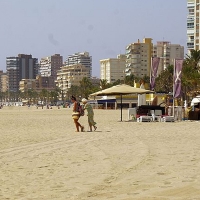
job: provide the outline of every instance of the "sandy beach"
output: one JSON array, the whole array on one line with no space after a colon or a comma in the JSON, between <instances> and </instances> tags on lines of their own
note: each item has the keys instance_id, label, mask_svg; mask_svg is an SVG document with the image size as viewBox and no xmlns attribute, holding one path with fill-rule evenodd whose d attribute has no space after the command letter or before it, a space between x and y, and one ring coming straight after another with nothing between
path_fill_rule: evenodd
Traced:
<instances>
[{"instance_id":1,"label":"sandy beach","mask_svg":"<svg viewBox=\"0 0 200 200\"><path fill-rule=\"evenodd\" d=\"M141 123L137 122L120 122L120 110L94 110L95 114L95 119L98 128L96 132L88 132L87 117L81 117L80 121L85 127L86 131L77 133L71 117L71 108L36 109L36 107L4 107L0 112L0 200L85 200L170 200L200 200L200 122L191 121L173 122L146 122ZM123 119L127 121L127 110L123 110Z\"/></svg>"}]
</instances>

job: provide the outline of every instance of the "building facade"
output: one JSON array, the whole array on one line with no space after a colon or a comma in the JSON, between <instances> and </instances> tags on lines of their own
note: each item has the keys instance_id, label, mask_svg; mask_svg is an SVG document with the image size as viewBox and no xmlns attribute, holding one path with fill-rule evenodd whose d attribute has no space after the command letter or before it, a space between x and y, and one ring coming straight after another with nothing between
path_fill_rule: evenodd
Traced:
<instances>
[{"instance_id":1,"label":"building facade","mask_svg":"<svg viewBox=\"0 0 200 200\"><path fill-rule=\"evenodd\" d=\"M137 77L151 76L150 75L151 59L152 55L152 51L153 47L152 40L151 38L145 38L144 37L143 42L140 42L138 39L138 42L129 44L126 48L126 63L125 72L126 76L128 76L132 74Z\"/></svg>"},{"instance_id":2,"label":"building facade","mask_svg":"<svg viewBox=\"0 0 200 200\"><path fill-rule=\"evenodd\" d=\"M38 59L36 58L32 58L32 55L20 54L19 53L18 57L7 57L6 60L6 65L8 80L8 90L11 92L17 92L19 89L19 84L20 80L25 79L35 79L38 72Z\"/></svg>"},{"instance_id":3,"label":"building facade","mask_svg":"<svg viewBox=\"0 0 200 200\"><path fill-rule=\"evenodd\" d=\"M90 71L91 70L87 67L81 64L75 64L67 66L69 65L63 66L59 71L58 69L57 76L56 85L62 92L59 98L61 99L59 100L63 100L64 97L65 99L68 92L68 89L71 88L72 84L74 86L78 86L80 85L80 81L85 77L89 77Z\"/></svg>"},{"instance_id":4,"label":"building facade","mask_svg":"<svg viewBox=\"0 0 200 200\"><path fill-rule=\"evenodd\" d=\"M31 89L35 90L39 92L43 89L45 89L49 91L54 90L55 86L54 88L54 80L52 76L48 77L42 77L41 75L37 75L36 78L37 79L24 79L20 80L19 87L19 89L22 93L23 92L27 91Z\"/></svg>"},{"instance_id":5,"label":"building facade","mask_svg":"<svg viewBox=\"0 0 200 200\"><path fill-rule=\"evenodd\" d=\"M199 45L199 38L200 28L199 24L200 10L200 0L187 0L187 7L188 11L187 22L187 51L188 55L190 55L190 51L194 49L196 50L200 50Z\"/></svg>"},{"instance_id":6,"label":"building facade","mask_svg":"<svg viewBox=\"0 0 200 200\"><path fill-rule=\"evenodd\" d=\"M35 90L37 89L37 84L38 86L37 82L39 82L35 79L24 79L20 80L19 86L19 90L22 92L25 92L32 89Z\"/></svg>"},{"instance_id":7,"label":"building facade","mask_svg":"<svg viewBox=\"0 0 200 200\"><path fill-rule=\"evenodd\" d=\"M56 54L48 57L41 58L39 68L39 74L43 77L48 77L52 76L54 79L55 81L57 76L57 71L62 67L63 63L63 58L60 54Z\"/></svg>"},{"instance_id":8,"label":"building facade","mask_svg":"<svg viewBox=\"0 0 200 200\"><path fill-rule=\"evenodd\" d=\"M108 83L112 83L118 80L124 80L125 75L124 70L125 72L126 56L126 55L121 54L116 57L118 58L111 58L100 60L100 79L103 80L107 80Z\"/></svg>"},{"instance_id":9,"label":"building facade","mask_svg":"<svg viewBox=\"0 0 200 200\"><path fill-rule=\"evenodd\" d=\"M89 73L87 78L91 78L92 74L92 56L89 55L89 52L80 52L82 53L78 52L80 53L76 53L72 55L69 55L67 59L66 58L66 62L65 64L69 66L74 65L82 64L84 66L88 69Z\"/></svg>"},{"instance_id":10,"label":"building facade","mask_svg":"<svg viewBox=\"0 0 200 200\"><path fill-rule=\"evenodd\" d=\"M183 59L184 57L184 47L178 44L171 44L170 42L166 41L158 41L156 45L153 46L153 56L158 57L160 57L160 61L159 63L157 75L158 73L158 75L170 65L174 65L174 60L177 59Z\"/></svg>"}]
</instances>

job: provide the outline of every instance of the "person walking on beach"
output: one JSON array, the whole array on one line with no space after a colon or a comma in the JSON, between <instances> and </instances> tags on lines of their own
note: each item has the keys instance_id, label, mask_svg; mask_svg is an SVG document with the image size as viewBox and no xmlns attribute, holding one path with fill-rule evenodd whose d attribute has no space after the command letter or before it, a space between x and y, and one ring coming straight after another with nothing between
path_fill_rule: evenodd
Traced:
<instances>
[{"instance_id":1,"label":"person walking on beach","mask_svg":"<svg viewBox=\"0 0 200 200\"><path fill-rule=\"evenodd\" d=\"M96 122L94 122L94 114L93 109L91 105L91 104L88 103L87 99L83 98L82 101L82 102L84 105L84 110L87 110L88 122L90 129L91 133L92 131L92 125L94 127L94 131L97 129Z\"/></svg>"},{"instance_id":2,"label":"person walking on beach","mask_svg":"<svg viewBox=\"0 0 200 200\"><path fill-rule=\"evenodd\" d=\"M84 130L84 126L81 125L78 121L80 117L80 114L78 108L78 102L77 102L75 97L73 96L71 96L71 100L73 104L73 108L72 117L74 121L76 128L76 132L79 132L79 126L81 130L82 133Z\"/></svg>"}]
</instances>

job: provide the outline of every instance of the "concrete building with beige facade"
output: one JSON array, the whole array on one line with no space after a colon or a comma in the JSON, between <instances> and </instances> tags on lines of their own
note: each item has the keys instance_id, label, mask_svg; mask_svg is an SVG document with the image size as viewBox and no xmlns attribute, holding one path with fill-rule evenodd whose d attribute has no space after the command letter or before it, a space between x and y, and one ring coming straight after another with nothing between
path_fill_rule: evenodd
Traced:
<instances>
[{"instance_id":1,"label":"concrete building with beige facade","mask_svg":"<svg viewBox=\"0 0 200 200\"><path fill-rule=\"evenodd\" d=\"M53 90L55 89L54 84L54 80L52 76L48 77L42 77L41 75L37 75L36 78L37 79L22 79L19 84L19 89L21 92L25 92L29 90L34 90L38 92L39 92L43 89L45 89L49 91Z\"/></svg>"},{"instance_id":2,"label":"concrete building with beige facade","mask_svg":"<svg viewBox=\"0 0 200 200\"><path fill-rule=\"evenodd\" d=\"M127 45L126 50L126 63L125 72L126 76L133 74L134 76L139 77L150 76L151 59L152 55L152 51L153 47L152 40L151 38L144 38L142 42L141 43L138 39L138 42Z\"/></svg>"},{"instance_id":3,"label":"concrete building with beige facade","mask_svg":"<svg viewBox=\"0 0 200 200\"><path fill-rule=\"evenodd\" d=\"M19 83L19 89L21 92L25 92L29 90L35 90L39 87L37 87L38 83L37 79L22 79Z\"/></svg>"},{"instance_id":4,"label":"concrete building with beige facade","mask_svg":"<svg viewBox=\"0 0 200 200\"><path fill-rule=\"evenodd\" d=\"M170 42L166 41L158 41L156 45L153 46L153 56L158 57L160 57L160 61L159 63L157 75L158 73L158 75L165 69L170 65L174 65L174 60L177 59L183 59L184 57L184 47L178 44L171 44Z\"/></svg>"},{"instance_id":5,"label":"concrete building with beige facade","mask_svg":"<svg viewBox=\"0 0 200 200\"><path fill-rule=\"evenodd\" d=\"M107 80L108 83L112 83L118 80L124 80L125 75L124 72L125 70L126 56L122 54L121 54L116 57L118 58L111 58L100 60L100 79L103 80Z\"/></svg>"},{"instance_id":6,"label":"concrete building with beige facade","mask_svg":"<svg viewBox=\"0 0 200 200\"><path fill-rule=\"evenodd\" d=\"M64 98L67 94L69 87L70 89L72 85L74 86L78 86L80 85L80 81L85 77L87 77L87 79L90 75L90 68L87 67L81 64L73 64L75 65L70 65L62 66L60 70L58 70L57 75L56 85L62 92L63 93L59 96L60 100L63 100L63 96Z\"/></svg>"}]
</instances>

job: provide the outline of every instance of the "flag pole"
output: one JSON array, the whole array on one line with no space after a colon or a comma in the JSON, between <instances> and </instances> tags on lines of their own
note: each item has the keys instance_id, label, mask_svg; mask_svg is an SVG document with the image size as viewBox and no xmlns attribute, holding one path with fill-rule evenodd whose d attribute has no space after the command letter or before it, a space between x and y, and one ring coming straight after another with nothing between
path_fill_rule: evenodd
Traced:
<instances>
[{"instance_id":1,"label":"flag pole","mask_svg":"<svg viewBox=\"0 0 200 200\"><path fill-rule=\"evenodd\" d=\"M150 71L150 90L152 90L152 67L153 61L152 63L153 57L154 56L151 56L151 60ZM150 106L152 103L151 98L152 98L149 93L149 102ZM154 96L153 95L153 97L154 97Z\"/></svg>"},{"instance_id":2,"label":"flag pole","mask_svg":"<svg viewBox=\"0 0 200 200\"><path fill-rule=\"evenodd\" d=\"M153 57L151 55L151 59L150 72L150 90L152 90L152 84L151 86L152 82L152 63Z\"/></svg>"},{"instance_id":3,"label":"flag pole","mask_svg":"<svg viewBox=\"0 0 200 200\"><path fill-rule=\"evenodd\" d=\"M174 96L175 88L174 87L175 83L174 82L175 82L174 78L175 74L175 69L176 65L175 67L176 61L176 59L174 59L174 65L173 76L173 102L172 113L174 118L175 116L174 117L175 111L175 100Z\"/></svg>"}]
</instances>

